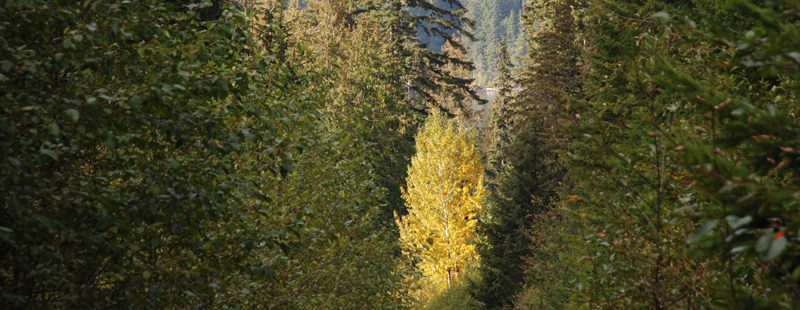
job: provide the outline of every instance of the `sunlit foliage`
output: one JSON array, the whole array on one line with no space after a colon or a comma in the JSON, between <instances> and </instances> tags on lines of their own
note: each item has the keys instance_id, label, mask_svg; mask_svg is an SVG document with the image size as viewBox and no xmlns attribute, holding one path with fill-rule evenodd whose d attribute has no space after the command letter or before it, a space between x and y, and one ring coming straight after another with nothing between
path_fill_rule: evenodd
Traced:
<instances>
[{"instance_id":1,"label":"sunlit foliage","mask_svg":"<svg viewBox=\"0 0 800 310\"><path fill-rule=\"evenodd\" d=\"M392 228L376 225L386 191L374 183L375 173L364 164L372 160L371 145L357 134L338 126L340 117L359 119L364 115L336 115L326 108L329 72L318 67L310 49L292 38L282 2L253 6L216 1L11 1L0 8L2 47L0 65L0 144L4 152L0 162L0 308L61 309L139 308L144 309L305 309L402 308L407 271Z\"/></svg>"},{"instance_id":2,"label":"sunlit foliage","mask_svg":"<svg viewBox=\"0 0 800 310\"><path fill-rule=\"evenodd\" d=\"M424 127L417 136L417 152L409 169L408 188L403 194L409 211L408 215L397 219L401 234L401 239L407 250L413 253L418 253L422 260L419 265L430 286L440 290L447 286L463 271L468 259L474 255L474 229L477 213L481 209L485 193L483 186L483 168L482 157L477 147L474 135L462 125L454 121L449 121L438 113L434 112L427 120Z\"/></svg>"}]
</instances>

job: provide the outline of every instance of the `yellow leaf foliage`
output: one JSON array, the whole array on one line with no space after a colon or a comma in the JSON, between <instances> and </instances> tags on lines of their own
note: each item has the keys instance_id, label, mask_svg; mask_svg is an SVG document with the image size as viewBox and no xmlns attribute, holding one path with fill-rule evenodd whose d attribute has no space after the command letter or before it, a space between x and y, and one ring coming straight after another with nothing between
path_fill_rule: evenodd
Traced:
<instances>
[{"instance_id":1,"label":"yellow leaf foliage","mask_svg":"<svg viewBox=\"0 0 800 310\"><path fill-rule=\"evenodd\" d=\"M467 259L475 256L474 235L477 213L482 207L486 192L483 186L483 161L473 133L456 121L448 120L435 111L427 119L423 129L416 135L416 155L412 158L407 177L407 187L402 196L405 201L409 214L403 217L395 216L401 235L401 240L408 251L412 253L419 252L422 259L420 265L427 282L441 290L463 271Z\"/></svg>"}]
</instances>

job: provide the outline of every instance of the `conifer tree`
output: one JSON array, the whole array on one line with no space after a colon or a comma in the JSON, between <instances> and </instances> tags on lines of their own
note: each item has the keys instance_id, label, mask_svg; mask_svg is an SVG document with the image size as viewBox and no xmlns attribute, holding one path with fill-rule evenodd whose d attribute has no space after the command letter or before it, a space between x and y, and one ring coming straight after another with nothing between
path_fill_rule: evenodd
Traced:
<instances>
[{"instance_id":1,"label":"conifer tree","mask_svg":"<svg viewBox=\"0 0 800 310\"><path fill-rule=\"evenodd\" d=\"M560 147L565 145L563 140L558 141L552 134L556 133L560 115L568 111L570 97L574 97L580 93L580 73L576 64L581 51L575 43L578 34L573 15L573 8L576 4L576 0L549 0L547 1L535 1L525 8L527 13L523 15L523 22L527 25L526 32L530 52L524 60L526 69L521 72L519 82L523 89L520 95L521 99L518 106L520 113L541 120L554 142L558 143ZM536 23L542 28L534 28Z\"/></svg>"},{"instance_id":2,"label":"conifer tree","mask_svg":"<svg viewBox=\"0 0 800 310\"><path fill-rule=\"evenodd\" d=\"M529 25L535 22L547 26L529 36L530 52L519 82L523 88L522 92L504 104L508 111L503 121L509 129L493 139L510 141L493 156L503 163L489 168L497 171L496 184L490 196L487 219L479 224L479 232L484 239L479 248L481 259L481 282L474 286L475 297L490 309L500 309L511 304L513 297L520 292L526 279L525 274L526 262L534 255L533 248L543 241L531 239L531 229L538 226L538 216L550 210L558 200L555 190L560 187L565 173L553 151L565 145L558 132L558 115L567 109L562 104L577 87L575 70L576 50L574 46L574 26L571 9L572 0L546 2L546 15L535 15L543 12L536 7L527 7L526 21ZM545 17L549 24L541 21Z\"/></svg>"},{"instance_id":3,"label":"conifer tree","mask_svg":"<svg viewBox=\"0 0 800 310\"><path fill-rule=\"evenodd\" d=\"M434 97L439 106L444 107L462 121L480 121L483 114L477 113L470 109L464 109L461 107L468 107L473 101L469 93L459 86L441 82L439 83L440 91ZM468 79L472 76L472 71L465 67L454 64L444 64L440 69L448 74L457 78ZM441 51L451 57L459 59L463 61L469 61L469 52L453 46L448 42L441 46ZM454 38L458 43L462 43L460 38Z\"/></svg>"},{"instance_id":4,"label":"conifer tree","mask_svg":"<svg viewBox=\"0 0 800 310\"><path fill-rule=\"evenodd\" d=\"M588 57L592 70L585 76L591 97L578 108L582 119L569 128L572 136L569 166L581 179L583 197L569 206L586 215L575 220L583 231L580 240L585 276L578 279L582 289L579 306L592 308L707 309L797 309L800 294L797 233L799 228L797 200L797 129L798 60L797 1L744 1L730 1L727 7L702 2L680 3L669 1L616 1L619 5L596 8L599 17L590 19L593 52ZM605 16L618 16L619 20L610 21Z\"/></svg>"},{"instance_id":5,"label":"conifer tree","mask_svg":"<svg viewBox=\"0 0 800 310\"><path fill-rule=\"evenodd\" d=\"M304 9L298 11L295 23L297 40L306 41L311 48L326 53L316 59L322 67L333 68L329 78L335 87L328 89L332 99L328 104L334 115L342 116L341 123L346 124L354 120L352 113L359 113L358 119L362 119L371 124L360 128L368 130L360 135L373 144L375 159L369 163L376 171L378 185L387 190L382 221L389 226L394 226L393 215L395 211L405 215L404 206L400 190L405 183L409 161L413 153L415 132L424 120L424 115L413 111L406 100L406 93L400 82L404 72L392 41L385 34L391 19L378 10L377 4L366 0L357 7L343 1L308 0Z\"/></svg>"},{"instance_id":6,"label":"conifer tree","mask_svg":"<svg viewBox=\"0 0 800 310\"><path fill-rule=\"evenodd\" d=\"M474 74L477 83L491 88L499 83L496 69L498 62L496 51L502 38L507 41L509 53L515 57L522 57L525 51L524 42L520 25L520 13L526 0L462 0L463 4L469 9L468 16L476 21L472 30L477 40L468 40L467 42L470 47L470 52L476 67ZM516 64L518 63L512 56L512 60Z\"/></svg>"},{"instance_id":7,"label":"conifer tree","mask_svg":"<svg viewBox=\"0 0 800 310\"><path fill-rule=\"evenodd\" d=\"M505 38L500 41L497 51L498 64L496 70L498 79L499 91L499 96L508 96L511 92L514 83L512 73L514 66L511 61Z\"/></svg>"},{"instance_id":8,"label":"conifer tree","mask_svg":"<svg viewBox=\"0 0 800 310\"><path fill-rule=\"evenodd\" d=\"M490 108L491 113L489 123L488 148L487 169L486 173L489 178L489 182L491 187L495 186L503 164L505 161L504 150L510 142L511 138L509 134L512 112L510 108L511 102L514 98L512 96L512 89L514 81L512 75L513 64L511 62L504 38L497 50L498 63L497 74L499 78L500 87L497 98Z\"/></svg>"},{"instance_id":9,"label":"conifer tree","mask_svg":"<svg viewBox=\"0 0 800 310\"><path fill-rule=\"evenodd\" d=\"M422 32L428 37L442 40L461 53L467 53L466 47L459 38L463 37L474 40L474 36L466 28L474 25L474 21L466 17L466 9L459 0L445 0L434 2L423 0L390 0L377 12L377 16L383 18L388 28L392 51L404 72L398 83L408 91L413 110L426 113L427 109L435 107L454 115L453 109L465 110L469 107L463 103L467 97L484 103L468 85L473 81L468 77L461 77L453 75L448 71L441 69L447 65L460 67L470 71L474 69L472 61L457 54L430 50L427 43L422 43L417 35ZM451 108L445 107L436 102L435 95L445 91L453 96L459 105Z\"/></svg>"}]
</instances>

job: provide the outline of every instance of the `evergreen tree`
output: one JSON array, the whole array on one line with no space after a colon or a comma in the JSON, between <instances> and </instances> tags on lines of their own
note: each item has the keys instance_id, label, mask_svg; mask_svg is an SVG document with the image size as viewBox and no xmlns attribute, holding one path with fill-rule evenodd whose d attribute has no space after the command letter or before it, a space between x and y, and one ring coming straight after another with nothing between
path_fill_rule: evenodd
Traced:
<instances>
[{"instance_id":1,"label":"evergreen tree","mask_svg":"<svg viewBox=\"0 0 800 310\"><path fill-rule=\"evenodd\" d=\"M444 0L440 3L418 0L401 1L397 0L389 0L380 13L385 16L389 32L389 39L392 43L393 51L404 71L399 82L408 91L412 109L425 113L430 108L436 108L452 113L448 108L439 104L434 97L437 93L446 92L452 95L459 104L455 109L465 111L469 107L463 104L467 96L476 100L481 100L469 86L472 80L469 78L453 76L441 68L448 65L461 67L471 71L474 67L471 61L450 53L429 50L427 44L420 42L417 33L424 33L429 37L440 37L450 46L461 53L468 52L458 36L474 39L473 35L465 28L475 23L465 16L465 9L459 0ZM448 34L450 30L456 31L456 34Z\"/></svg>"},{"instance_id":2,"label":"evergreen tree","mask_svg":"<svg viewBox=\"0 0 800 310\"><path fill-rule=\"evenodd\" d=\"M526 7L526 13L523 17L524 23L529 26L526 30L530 52L525 59L525 68L521 73L519 81L523 88L518 107L523 114L530 113L531 117L541 119L550 138L562 148L565 146L564 140L554 136L557 132L557 126L562 113L568 113L570 97L576 97L580 92L580 74L577 63L581 51L575 42L578 36L577 30L573 15L573 7L577 4L572 0L549 0L547 1L537 1ZM542 28L533 28L537 24Z\"/></svg>"},{"instance_id":3,"label":"evergreen tree","mask_svg":"<svg viewBox=\"0 0 800 310\"><path fill-rule=\"evenodd\" d=\"M424 120L424 115L414 111L406 99L407 95L400 81L405 73L395 52L394 42L384 35L388 27L386 17L371 10L379 10L363 2L364 7L355 7L350 3L339 1L308 1L305 9L297 11L295 35L298 41L305 42L313 49L325 54L317 59L322 68L333 68L330 80L335 86L328 90L332 99L328 106L332 114L341 116L342 125L362 118L370 125L358 128L368 130L359 136L373 144L375 159L369 163L376 172L378 186L387 190L382 221L385 225L394 226L393 215L394 211L404 214L404 203L401 197L401 189L405 184L407 166L412 155L416 130ZM379 16L370 15L369 11Z\"/></svg>"},{"instance_id":4,"label":"evergreen tree","mask_svg":"<svg viewBox=\"0 0 800 310\"><path fill-rule=\"evenodd\" d=\"M512 89L514 81L512 75L513 65L510 60L507 48L505 44L505 40L502 40L497 52L499 62L498 66L497 73L500 78L500 83L499 96L492 105L489 126L488 125L489 134L487 139L489 144L488 149L487 168L486 173L489 179L489 184L495 189L500 172L505 160L505 154L506 148L511 140L509 133L511 121L511 117L513 112L510 108L511 102L513 100Z\"/></svg>"},{"instance_id":5,"label":"evergreen tree","mask_svg":"<svg viewBox=\"0 0 800 310\"><path fill-rule=\"evenodd\" d=\"M488 219L480 223L479 231L484 243L479 245L481 282L477 283L474 292L475 298L485 304L488 309L501 309L511 304L513 296L520 292L525 282L525 266L535 241L530 238L529 231L537 219L533 216L544 213L557 198L554 191L558 185L557 180L560 172L554 164L542 138L535 135L516 135L505 153L505 164L501 168L496 187L489 197L488 206Z\"/></svg>"},{"instance_id":6,"label":"evergreen tree","mask_svg":"<svg viewBox=\"0 0 800 310\"><path fill-rule=\"evenodd\" d=\"M582 181L582 199L571 202L571 208L586 215L575 220L583 232L580 241L584 276L579 278L582 289L575 306L607 309L624 308L681 309L689 308L762 309L778 308L797 309L799 271L795 238L799 227L796 198L789 198L796 190L796 162L797 127L797 62L777 56L797 52L797 1L773 1L767 2L731 1L732 6L719 6L719 2L617 1L614 5L594 8L589 28L593 52L588 54L592 70L586 75L587 89L593 96L573 106L582 117L570 129L573 138L569 166ZM619 16L618 20L610 21L604 16Z\"/></svg>"},{"instance_id":7,"label":"evergreen tree","mask_svg":"<svg viewBox=\"0 0 800 310\"><path fill-rule=\"evenodd\" d=\"M464 122L478 123L483 121L484 115L481 113L476 113L472 108L466 109L461 109L462 106L469 107L475 102L463 88L441 83L441 92L433 97L440 105L450 110L454 117ZM465 79L469 79L473 73L467 68L452 64L447 64L439 68L452 76ZM441 49L443 53L446 53L452 57L467 61L469 60L469 53L455 48L446 42ZM454 92L462 96L453 96ZM461 42L460 38L455 40Z\"/></svg>"},{"instance_id":8,"label":"evergreen tree","mask_svg":"<svg viewBox=\"0 0 800 310\"><path fill-rule=\"evenodd\" d=\"M514 86L514 80L512 73L514 66L511 61L505 38L500 41L497 51L498 66L496 71L498 76L499 94L502 97L509 96L511 93Z\"/></svg>"},{"instance_id":9,"label":"evergreen tree","mask_svg":"<svg viewBox=\"0 0 800 310\"><path fill-rule=\"evenodd\" d=\"M565 141L558 132L558 114L567 110L563 103L570 95L577 92L577 72L576 68L577 52L574 46L575 33L570 0L548 2L546 15L534 15L543 12L536 7L529 7L526 19L529 25L535 23L548 26L530 36L531 53L528 57L527 67L523 68L520 81L523 91L505 104L510 113L504 121L510 129L497 140L509 139L509 143L496 155L505 164L491 168L498 170L496 190L491 193L489 200L489 215L485 221L481 222L479 231L485 239L479 248L481 259L481 282L474 287L475 297L490 309L500 309L510 305L514 296L520 292L526 282L525 271L528 260L554 259L553 253L545 253L545 257L535 257L535 247L544 245L544 241L531 239L531 230L546 227L538 217L550 211L559 200L555 190L561 188L565 173L553 150L565 148ZM541 18L546 18L551 24L542 23Z\"/></svg>"}]
</instances>

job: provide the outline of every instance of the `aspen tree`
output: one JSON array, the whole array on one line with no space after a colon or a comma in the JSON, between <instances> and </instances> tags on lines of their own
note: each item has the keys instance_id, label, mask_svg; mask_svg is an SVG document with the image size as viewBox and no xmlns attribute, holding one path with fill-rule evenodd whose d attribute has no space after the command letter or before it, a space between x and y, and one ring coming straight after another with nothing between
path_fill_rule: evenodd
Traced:
<instances>
[{"instance_id":1,"label":"aspen tree","mask_svg":"<svg viewBox=\"0 0 800 310\"><path fill-rule=\"evenodd\" d=\"M402 192L409 214L402 218L396 217L401 235L401 240L409 251L420 251L423 261L419 264L425 277L440 288L451 283L459 274L468 258L474 255L474 231L477 213L481 209L485 193L483 185L483 162L473 134L454 121L449 121L437 112L433 112L428 118L423 128L416 137L417 154L412 158L407 180L407 189Z\"/></svg>"}]
</instances>

